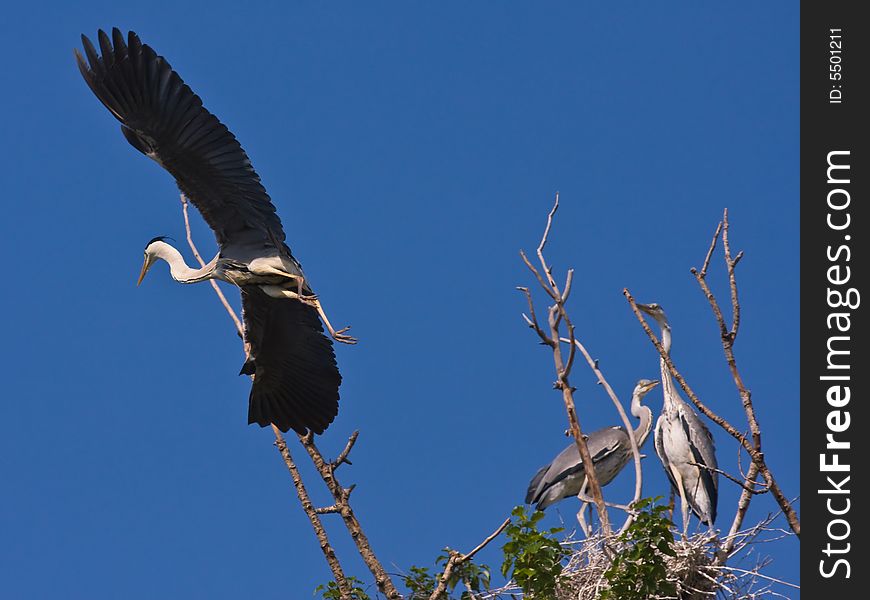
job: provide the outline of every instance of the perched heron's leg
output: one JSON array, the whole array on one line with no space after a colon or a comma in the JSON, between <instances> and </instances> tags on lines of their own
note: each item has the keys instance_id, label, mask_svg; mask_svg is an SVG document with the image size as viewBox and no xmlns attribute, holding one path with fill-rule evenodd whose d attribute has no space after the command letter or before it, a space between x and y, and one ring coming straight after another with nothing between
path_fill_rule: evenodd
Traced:
<instances>
[{"instance_id":1,"label":"perched heron's leg","mask_svg":"<svg viewBox=\"0 0 870 600\"><path fill-rule=\"evenodd\" d=\"M584 482L577 496L581 501L581 507L577 514L578 522L586 537L588 538L590 533L590 529L585 519L585 513L589 502L586 499L586 490L588 481L584 477Z\"/></svg>"},{"instance_id":2,"label":"perched heron's leg","mask_svg":"<svg viewBox=\"0 0 870 600\"><path fill-rule=\"evenodd\" d=\"M606 507L615 508L628 512L632 510L631 506L622 504L615 503L604 501L604 504ZM593 504L595 503L594 499L585 494L582 490L577 497L583 502L589 504Z\"/></svg>"},{"instance_id":3,"label":"perched heron's leg","mask_svg":"<svg viewBox=\"0 0 870 600\"><path fill-rule=\"evenodd\" d=\"M688 504L682 478L679 472L674 465L670 465L671 472L677 485L681 500L681 509L683 521L683 536L686 537L688 526L689 517L688 516Z\"/></svg>"}]
</instances>

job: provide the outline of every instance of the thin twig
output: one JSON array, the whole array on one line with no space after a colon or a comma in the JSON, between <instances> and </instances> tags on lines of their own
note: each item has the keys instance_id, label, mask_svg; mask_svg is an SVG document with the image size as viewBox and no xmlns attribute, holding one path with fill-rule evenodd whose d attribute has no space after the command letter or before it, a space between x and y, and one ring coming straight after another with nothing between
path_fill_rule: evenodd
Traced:
<instances>
[{"instance_id":1,"label":"thin twig","mask_svg":"<svg viewBox=\"0 0 870 600\"><path fill-rule=\"evenodd\" d=\"M183 192L180 195L187 240L194 256L201 266L204 267L206 263L202 258L192 238L188 212L188 200ZM208 280L228 314L233 321L239 335L244 339L244 330L240 320L222 292L214 279Z\"/></svg>"},{"instance_id":2,"label":"thin twig","mask_svg":"<svg viewBox=\"0 0 870 600\"><path fill-rule=\"evenodd\" d=\"M359 435L359 430L355 430L349 438L345 447L334 461L333 460L330 464L334 470L342 464L352 464L347 458L355 443Z\"/></svg>"},{"instance_id":3,"label":"thin twig","mask_svg":"<svg viewBox=\"0 0 870 600\"><path fill-rule=\"evenodd\" d=\"M583 464L591 494L594 499L604 533L609 534L611 530L606 508L601 490L601 486L579 422L573 397L574 388L570 384L569 377L575 354L574 338L574 327L565 308L565 302L568 297L573 279L573 274L569 271L566 277L566 288L564 292L560 291L552 275L552 269L545 259L543 251L548 239L554 216L559 206L559 197L556 193L553 207L548 214L547 223L538 248L537 253L545 279L521 249L520 255L525 265L534 275L542 289L553 299L554 303L548 310L548 334L538 323L531 295L527 287L516 288L525 294L529 306L531 317L523 315L525 321L536 332L543 343L552 349L555 370L557 377L554 387L562 392L570 429ZM559 329L563 321L566 326L570 343L567 361L562 356Z\"/></svg>"},{"instance_id":4,"label":"thin twig","mask_svg":"<svg viewBox=\"0 0 870 600\"><path fill-rule=\"evenodd\" d=\"M717 568L740 573L741 573L765 579L769 581L796 589L800 589L800 586L786 581L768 576L761 573L756 570L751 571L734 567L726 566L721 566Z\"/></svg>"},{"instance_id":5,"label":"thin twig","mask_svg":"<svg viewBox=\"0 0 870 600\"><path fill-rule=\"evenodd\" d=\"M543 250L548 240L549 233L551 228L554 216L559 207L559 193L557 192L554 199L554 204L547 218L547 223L540 243L537 249L537 254L539 258L542 268L547 276L551 290L558 291L555 281L552 276L552 269L546 262L543 254Z\"/></svg>"},{"instance_id":6,"label":"thin twig","mask_svg":"<svg viewBox=\"0 0 870 600\"><path fill-rule=\"evenodd\" d=\"M633 432L633 428L620 400L600 369L598 361L593 359L582 343L575 338L574 344L586 360L588 365L596 376L599 384L604 388L607 394L612 401L629 435L635 471L635 486L634 497L631 504L637 503L641 499L642 487L642 473L641 460L639 448ZM626 530L631 524L636 516L630 511L619 533ZM561 338L561 342L570 343L569 338Z\"/></svg>"},{"instance_id":7,"label":"thin twig","mask_svg":"<svg viewBox=\"0 0 870 600\"><path fill-rule=\"evenodd\" d=\"M730 555L734 547L735 541L735 536L742 526L743 521L748 510L753 494L750 489L744 488L738 501L734 519L726 541L721 551L719 562L724 563L725 557ZM751 462L747 474L748 485L751 487L759 471L758 466L755 462Z\"/></svg>"},{"instance_id":8,"label":"thin twig","mask_svg":"<svg viewBox=\"0 0 870 600\"><path fill-rule=\"evenodd\" d=\"M509 525L511 521L510 516L503 521L501 525L471 551L465 554L451 550L443 572L439 577L438 584L430 596L428 600L439 600L445 592L450 579L456 567L469 560L493 540Z\"/></svg>"},{"instance_id":9,"label":"thin twig","mask_svg":"<svg viewBox=\"0 0 870 600\"><path fill-rule=\"evenodd\" d=\"M713 253L715 248L718 237L722 228L722 222L719 222L716 229L701 270L700 275L702 278L706 276L707 270Z\"/></svg>"},{"instance_id":10,"label":"thin twig","mask_svg":"<svg viewBox=\"0 0 870 600\"><path fill-rule=\"evenodd\" d=\"M767 486L751 480L743 481L723 470L699 463L690 461L688 464L695 466L702 469L722 475L750 493L756 495L760 495L769 492L769 490ZM755 486L760 486L762 489L755 489Z\"/></svg>"}]
</instances>

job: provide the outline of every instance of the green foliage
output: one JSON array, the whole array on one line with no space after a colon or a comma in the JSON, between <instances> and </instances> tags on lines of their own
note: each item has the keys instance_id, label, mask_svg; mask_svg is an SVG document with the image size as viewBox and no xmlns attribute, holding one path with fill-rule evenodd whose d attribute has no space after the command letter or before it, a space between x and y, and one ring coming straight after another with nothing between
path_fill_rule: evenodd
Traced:
<instances>
[{"instance_id":1,"label":"green foliage","mask_svg":"<svg viewBox=\"0 0 870 600\"><path fill-rule=\"evenodd\" d=\"M427 567L420 567L412 566L410 569L411 573L403 577L403 582L406 588L410 591L410 595L407 596L407 600L426 600L434 592L436 585L436 581L435 576L430 574Z\"/></svg>"},{"instance_id":2,"label":"green foliage","mask_svg":"<svg viewBox=\"0 0 870 600\"><path fill-rule=\"evenodd\" d=\"M555 528L545 531L538 531L537 524L544 516L543 511L535 511L531 516L527 515L524 506L516 506L511 515L517 519L504 530L509 540L503 547L504 561L500 572L506 577L510 576L529 598L547 599L555 597L555 590L563 569L562 561L570 552L553 537L563 529Z\"/></svg>"},{"instance_id":3,"label":"green foliage","mask_svg":"<svg viewBox=\"0 0 870 600\"><path fill-rule=\"evenodd\" d=\"M466 582L473 592L477 594L490 589L490 568L486 565L477 565L472 560L467 560L454 567L450 577L447 582L447 589L452 592L460 582ZM444 548L443 553L435 561L443 568L449 559L451 553L450 548ZM464 600L472 598L471 594L466 590L461 593L460 600Z\"/></svg>"},{"instance_id":4,"label":"green foliage","mask_svg":"<svg viewBox=\"0 0 870 600\"><path fill-rule=\"evenodd\" d=\"M319 585L315 588L314 595L322 591L322 598L326 600L342 600L341 591L335 581L330 581L325 585ZM350 586L350 596L351 600L370 600L370 598L362 586L361 588L362 581L353 576L349 576L346 580Z\"/></svg>"},{"instance_id":5,"label":"green foliage","mask_svg":"<svg viewBox=\"0 0 870 600\"><path fill-rule=\"evenodd\" d=\"M444 548L441 555L435 560L441 572L437 576L429 573L429 568L412 566L410 570L410 574L403 577L403 583L410 593L405 600L427 600L434 591L438 583L451 554L451 548ZM485 565L478 565L469 559L454 567L446 587L448 593L441 596L444 600L450 600L450 595L460 583L466 582L475 594L488 590L490 586L490 568ZM472 598L471 594L466 590L461 593L460 600L468 600Z\"/></svg>"},{"instance_id":6,"label":"green foliage","mask_svg":"<svg viewBox=\"0 0 870 600\"><path fill-rule=\"evenodd\" d=\"M674 539L671 531L672 523L665 515L668 509L666 506L656 506L655 502L662 497L640 499L635 505L640 512L634 522L618 538L629 546L617 555L604 575L609 583L609 589L604 590L601 596L602 600L643 600L655 596L672 596L676 594L675 583L666 581L666 569L665 556L675 556L673 545Z\"/></svg>"}]
</instances>

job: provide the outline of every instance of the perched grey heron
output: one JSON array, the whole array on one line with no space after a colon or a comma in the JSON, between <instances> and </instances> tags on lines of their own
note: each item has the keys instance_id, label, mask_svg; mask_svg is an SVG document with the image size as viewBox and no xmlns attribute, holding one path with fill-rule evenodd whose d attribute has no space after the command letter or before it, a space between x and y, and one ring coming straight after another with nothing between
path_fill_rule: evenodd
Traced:
<instances>
[{"instance_id":1,"label":"perched grey heron","mask_svg":"<svg viewBox=\"0 0 870 600\"><path fill-rule=\"evenodd\" d=\"M585 483L585 470L576 443L572 442L550 463L539 470L530 482L525 500L529 504L536 504L536 509L541 510L565 498L577 496ZM597 430L585 437L600 485L604 486L611 482L630 460L632 453L630 438L624 427L613 426ZM642 379L637 382L633 391L630 409L632 415L639 419L639 425L631 432L639 449L644 444L652 427L652 412L648 407L640 405L642 398L660 382Z\"/></svg>"},{"instance_id":2,"label":"perched grey heron","mask_svg":"<svg viewBox=\"0 0 870 600\"><path fill-rule=\"evenodd\" d=\"M121 132L131 145L170 172L182 193L197 207L214 233L220 250L204 268L187 267L180 252L161 238L152 239L145 247L145 257L138 284L158 258L168 262L172 279L185 284L217 278L240 287L247 357L240 373L255 375L249 398L248 422L266 426L272 423L283 431L322 433L337 415L341 377L335 359L332 341L324 335L321 318L335 340L352 344L356 340L331 327L299 264L285 243L285 234L270 198L235 135L202 105L202 101L182 80L167 61L130 31L126 39L116 27L110 38L102 29L97 33L101 56L87 37L81 36L87 63L77 49L75 55L81 74L95 95L121 123Z\"/></svg>"},{"instance_id":3,"label":"perched grey heron","mask_svg":"<svg viewBox=\"0 0 870 600\"><path fill-rule=\"evenodd\" d=\"M688 529L689 507L702 523L712 527L716 519L718 495L718 472L712 469L718 469L713 438L709 430L696 413L680 398L664 359L660 359L663 396L663 410L656 423L654 434L655 450L674 489L680 495L684 534ZM661 305L654 304L637 304L639 309L653 318L661 327L661 343L666 353L670 354L671 342L671 329Z\"/></svg>"}]
</instances>

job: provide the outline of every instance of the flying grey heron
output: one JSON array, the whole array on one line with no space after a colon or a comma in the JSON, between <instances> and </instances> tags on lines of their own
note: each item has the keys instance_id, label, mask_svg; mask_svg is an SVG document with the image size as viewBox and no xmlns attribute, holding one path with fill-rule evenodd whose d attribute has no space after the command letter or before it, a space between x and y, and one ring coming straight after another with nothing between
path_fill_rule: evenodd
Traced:
<instances>
[{"instance_id":1,"label":"flying grey heron","mask_svg":"<svg viewBox=\"0 0 870 600\"><path fill-rule=\"evenodd\" d=\"M285 234L275 208L242 147L227 127L203 107L201 99L188 87L166 61L131 31L126 38L114 27L111 38L101 29L98 33L100 56L88 37L81 35L86 59L75 49L77 64L89 88L121 123L121 132L132 146L162 166L174 177L181 192L196 206L215 235L220 252L202 268L187 267L180 252L161 238L152 239L145 247L145 257L138 284L158 258L167 262L174 280L186 284L217 278L240 287L247 357L240 374L255 375L249 398L249 423L274 424L282 431L322 433L337 415L341 379L331 340L324 335L321 318L335 340L352 344L356 340L331 327L300 266L285 242Z\"/></svg>"},{"instance_id":2,"label":"flying grey heron","mask_svg":"<svg viewBox=\"0 0 870 600\"><path fill-rule=\"evenodd\" d=\"M712 527L716 519L718 495L718 472L712 469L718 469L713 438L709 430L700 418L680 397L674 386L673 380L664 360L660 359L663 396L663 410L656 423L654 434L654 446L674 490L680 494L684 533L688 530L689 507L702 523ZM637 304L639 309L653 318L661 327L661 345L669 356L671 345L671 329L663 309L657 304Z\"/></svg>"},{"instance_id":3,"label":"flying grey heron","mask_svg":"<svg viewBox=\"0 0 870 600\"><path fill-rule=\"evenodd\" d=\"M565 498L577 496L585 483L585 471L576 443L572 442L550 463L539 470L530 482L525 500L529 504L535 503L537 509L541 510ZM586 441L600 485L604 486L612 481L631 459L632 453L630 438L624 427L614 426L597 430L586 436ZM633 391L630 409L633 416L639 419L639 425L631 432L639 449L644 444L652 427L652 412L648 407L640 405L642 398L660 382L642 379L637 382Z\"/></svg>"}]
</instances>

